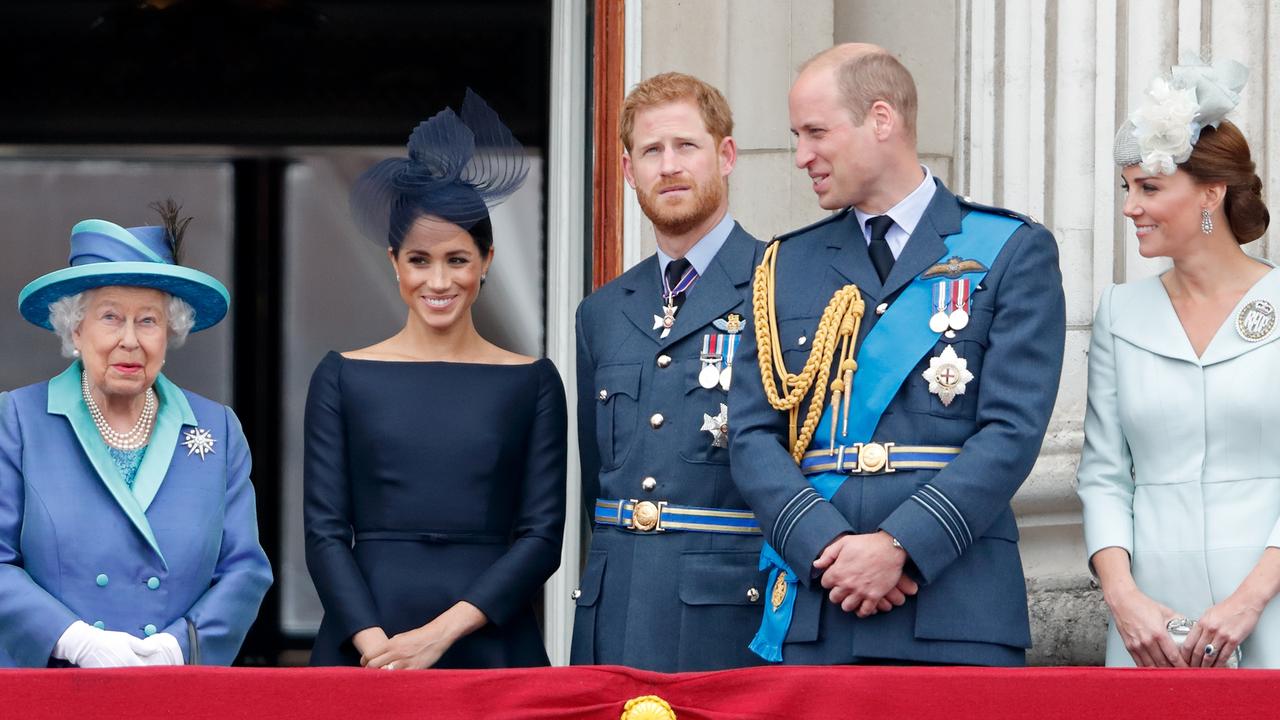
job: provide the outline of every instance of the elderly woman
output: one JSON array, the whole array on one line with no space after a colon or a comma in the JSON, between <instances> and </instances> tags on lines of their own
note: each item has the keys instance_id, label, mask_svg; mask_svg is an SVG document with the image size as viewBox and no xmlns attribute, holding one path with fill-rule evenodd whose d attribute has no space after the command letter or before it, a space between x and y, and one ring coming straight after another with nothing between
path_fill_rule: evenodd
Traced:
<instances>
[{"instance_id":1,"label":"elderly woman","mask_svg":"<svg viewBox=\"0 0 1280 720\"><path fill-rule=\"evenodd\" d=\"M1280 388L1272 379L1280 362L1276 314L1280 304L1280 271L1244 252L1240 245L1263 235L1270 220L1247 141L1224 116L1235 106L1247 72L1229 61L1211 68L1189 58L1167 80L1157 79L1147 101L1116 136L1115 155L1126 191L1124 214L1133 221L1141 255L1170 258L1173 267L1162 275L1109 288L1103 293L1093 329L1090 353L1085 447L1078 474L1087 549L1113 619L1107 647L1107 665L1280 667L1280 609L1274 599L1280 588L1280 459L1272 435L1280 417Z\"/></svg>"},{"instance_id":2,"label":"elderly woman","mask_svg":"<svg viewBox=\"0 0 1280 720\"><path fill-rule=\"evenodd\" d=\"M211 327L225 316L229 297L215 278L175 263L184 223L171 202L161 210L166 226L126 228L101 220L83 220L71 230L70 266L34 280L20 293L20 311L28 321L58 333L64 354L74 359L69 368L52 379L0 395L0 666L62 666L97 667L231 663L273 578L258 541L249 452L238 421L229 408L179 388L160 373L168 347L180 345L188 333Z\"/></svg>"}]
</instances>

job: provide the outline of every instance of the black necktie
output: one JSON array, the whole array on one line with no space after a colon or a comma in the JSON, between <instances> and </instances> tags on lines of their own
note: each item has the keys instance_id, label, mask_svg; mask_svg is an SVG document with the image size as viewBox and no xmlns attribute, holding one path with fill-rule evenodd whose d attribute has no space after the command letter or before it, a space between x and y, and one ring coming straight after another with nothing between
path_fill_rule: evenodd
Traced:
<instances>
[{"instance_id":1,"label":"black necktie","mask_svg":"<svg viewBox=\"0 0 1280 720\"><path fill-rule=\"evenodd\" d=\"M686 272L690 272L691 264L685 257L670 261L665 270L664 300L666 292L677 289ZM671 297L671 302L675 307L680 307L684 301L687 294L687 287Z\"/></svg>"},{"instance_id":2,"label":"black necktie","mask_svg":"<svg viewBox=\"0 0 1280 720\"><path fill-rule=\"evenodd\" d=\"M887 232L894 223L893 219L885 214L868 218L867 224L871 232L869 247L870 258L882 284L888 276L894 263L895 259L886 239Z\"/></svg>"}]
</instances>

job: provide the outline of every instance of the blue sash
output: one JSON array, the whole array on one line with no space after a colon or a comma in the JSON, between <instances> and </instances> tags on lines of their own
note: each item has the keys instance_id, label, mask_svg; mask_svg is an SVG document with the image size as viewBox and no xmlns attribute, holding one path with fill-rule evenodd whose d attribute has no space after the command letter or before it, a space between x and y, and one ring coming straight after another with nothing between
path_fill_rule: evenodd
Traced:
<instances>
[{"instance_id":1,"label":"blue sash","mask_svg":"<svg viewBox=\"0 0 1280 720\"><path fill-rule=\"evenodd\" d=\"M938 341L940 334L929 329L928 322L933 309L931 287L938 280L916 277L902 292L867 335L856 355L858 364L849 405L854 409L846 433L837 439L845 446L870 441L881 416L909 374ZM775 609L772 601L765 603L761 627L748 647L768 662L782 662L782 646L791 623L798 583L797 575L767 542L762 548L759 570L770 570L767 597L771 600L779 573L785 573L786 593L781 604ZM1010 237L1023 223L1015 218L974 210L964 217L960 232L943 239L948 251L944 258L955 256L976 260L989 268ZM848 477L845 473L828 472L807 477L810 484L828 502ZM825 448L834 416L829 404L814 435L814 447ZM976 288L985 276L985 271L965 273Z\"/></svg>"}]
</instances>

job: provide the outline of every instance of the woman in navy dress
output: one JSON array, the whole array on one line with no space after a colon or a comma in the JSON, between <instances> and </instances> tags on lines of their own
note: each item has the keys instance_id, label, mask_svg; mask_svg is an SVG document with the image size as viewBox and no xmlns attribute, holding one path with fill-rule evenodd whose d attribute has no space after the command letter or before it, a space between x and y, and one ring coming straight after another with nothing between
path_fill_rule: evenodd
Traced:
<instances>
[{"instance_id":1,"label":"woman in navy dress","mask_svg":"<svg viewBox=\"0 0 1280 720\"><path fill-rule=\"evenodd\" d=\"M326 612L312 652L312 665L357 665L389 669L534 666L548 663L532 604L540 588L559 565L565 508L566 414L563 386L553 363L515 354L486 341L474 327L471 310L494 256L487 207L515 191L528 171L519 145L484 102L468 90L460 117L447 109L422 124L410 135L408 157L385 160L361 176L352 192L353 214L366 232L385 242L408 313L401 332L366 349L326 355L313 374L306 407L304 488L307 564Z\"/></svg>"}]
</instances>

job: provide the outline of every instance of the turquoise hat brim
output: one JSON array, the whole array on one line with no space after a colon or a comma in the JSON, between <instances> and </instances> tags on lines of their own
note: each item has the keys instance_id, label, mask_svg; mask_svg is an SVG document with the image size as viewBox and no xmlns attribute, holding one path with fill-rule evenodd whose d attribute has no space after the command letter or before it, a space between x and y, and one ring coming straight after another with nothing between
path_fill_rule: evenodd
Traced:
<instances>
[{"instance_id":1,"label":"turquoise hat brim","mask_svg":"<svg viewBox=\"0 0 1280 720\"><path fill-rule=\"evenodd\" d=\"M29 283L19 294L19 310L26 320L45 329L53 330L49 320L49 305L64 297L97 288L112 286L128 286L155 289L183 299L194 308L195 316L192 333L214 326L225 317L229 304L229 293L223 284L208 274L189 267L142 261L92 263L61 269L44 275Z\"/></svg>"}]
</instances>

